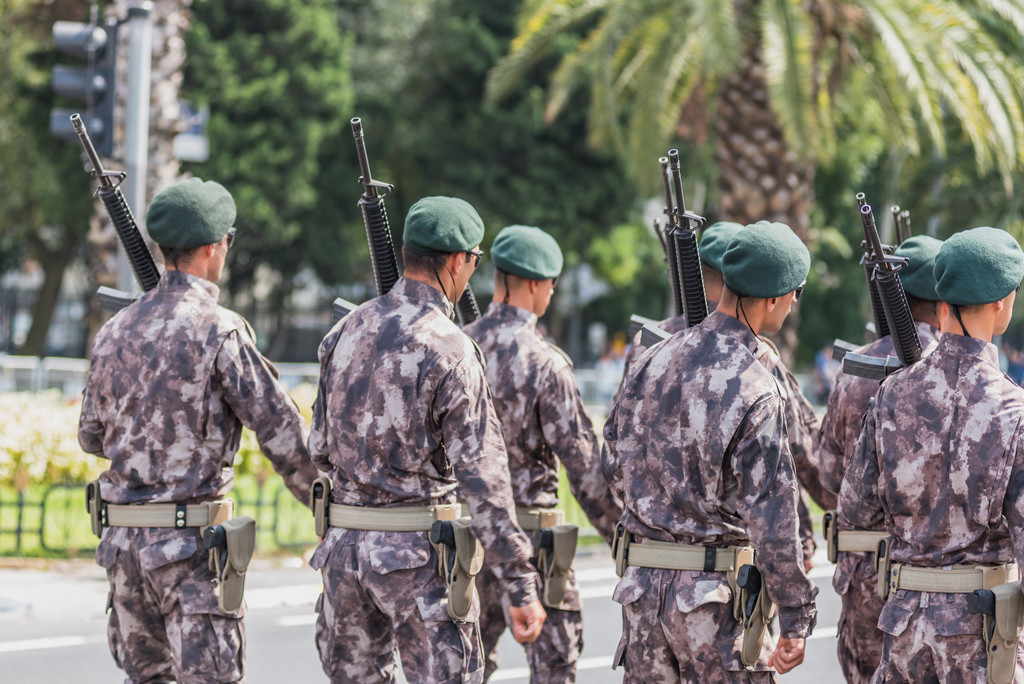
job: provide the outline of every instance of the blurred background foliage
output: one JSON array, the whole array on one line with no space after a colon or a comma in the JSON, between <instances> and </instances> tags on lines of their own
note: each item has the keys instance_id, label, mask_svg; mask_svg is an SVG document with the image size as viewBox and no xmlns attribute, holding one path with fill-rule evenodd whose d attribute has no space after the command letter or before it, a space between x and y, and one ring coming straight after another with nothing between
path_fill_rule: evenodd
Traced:
<instances>
[{"instance_id":1,"label":"blurred background foliage","mask_svg":"<svg viewBox=\"0 0 1024 684\"><path fill-rule=\"evenodd\" d=\"M552 116L551 89L564 62L619 4L610 0L559 29L506 80L500 97L486 97L496 69L517 52L536 11L571 11L582 2L538 0L181 0L180 9L188 23L182 97L211 108L209 161L183 163L181 171L221 181L233 192L239 208L239 237L225 286L229 303L248 314L260 287L275 314L258 332L273 358L280 321L298 306L291 294L313 274L328 287L368 295L371 278L364 230L356 202L361 192L348 119L362 117L373 175L397 188L386 203L397 240L408 206L426 194L460 195L478 208L486 223L485 251L500 227L513 223L540 225L560 239L570 267L586 264L602 288L587 287L584 277L560 280L558 300L545 320L549 333L583 366L593 365L603 350L588 343L587 330L597 322L612 336L625 331L632 312L658 319L666 314L667 296L661 247L649 225L660 209L657 155L677 146L685 158L688 207L714 220L738 218L723 210L722 181L744 169L716 152L709 113L674 105L661 134L639 129L629 116L650 103L646 94L618 98L610 110L595 105L593 91L582 85L559 93L558 116ZM942 237L975 225L996 225L1022 236L1019 157L991 154L986 164L954 109L936 100L939 137L922 133L923 121L903 121L908 137L891 136L878 84L892 82L892 72L848 64L843 88L814 113L816 129L828 145L811 153L813 199L803 224L814 262L800 310L798 365L808 365L816 352L837 336L860 342L868 310L860 252L861 228L853 194L865 191L885 236L891 228L887 207L895 203L911 211L914 230ZM54 19L86 20L89 3L79 0L7 0L0 9L0 276L31 259L58 281L71 263L91 258L85 237L94 208L76 148L49 138L46 125L53 98L48 75L55 58L49 31ZM959 9L958 18L983 26L987 40L1000 48L999 58L1017 68L1023 54L1019 16L995 11L1014 3L912 3L914 11ZM865 25L843 14L832 33L848 32L862 47L877 46ZM788 5L840 10L865 3L820 2ZM491 289L486 268L472 283L484 301ZM1007 338L1020 347L1024 338L1020 312ZM581 79L600 77L599 60L578 72ZM761 2L736 2L737 13L762 11ZM43 297L33 316L49 325ZM606 137L594 136L595 116L602 117ZM38 334L22 351L38 354ZM309 344L304 357L315 359L315 344ZM661 13L672 4L648 2ZM791 119L782 128L793 142ZM1015 91L1004 96L1020 109Z\"/></svg>"}]
</instances>

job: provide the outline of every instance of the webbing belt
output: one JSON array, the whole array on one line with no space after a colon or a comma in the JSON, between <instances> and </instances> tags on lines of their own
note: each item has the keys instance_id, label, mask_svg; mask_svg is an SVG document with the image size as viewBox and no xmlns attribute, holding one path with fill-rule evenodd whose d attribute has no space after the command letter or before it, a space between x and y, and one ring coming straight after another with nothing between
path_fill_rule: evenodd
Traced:
<instances>
[{"instance_id":1,"label":"webbing belt","mask_svg":"<svg viewBox=\"0 0 1024 684\"><path fill-rule=\"evenodd\" d=\"M837 541L839 551L856 552L876 552L879 541L889 535L885 532L879 532L848 530L839 530Z\"/></svg>"},{"instance_id":2,"label":"webbing belt","mask_svg":"<svg viewBox=\"0 0 1024 684\"><path fill-rule=\"evenodd\" d=\"M449 504L425 506L408 506L388 508L375 508L331 503L329 507L329 526L358 530L393 532L416 531L430 531L434 520L455 520L461 517L462 504Z\"/></svg>"},{"instance_id":3,"label":"webbing belt","mask_svg":"<svg viewBox=\"0 0 1024 684\"><path fill-rule=\"evenodd\" d=\"M550 509L523 507L516 506L516 512L518 524L521 529L528 532L535 531L561 525L564 521L564 511L560 509Z\"/></svg>"},{"instance_id":4,"label":"webbing belt","mask_svg":"<svg viewBox=\"0 0 1024 684\"><path fill-rule=\"evenodd\" d=\"M704 571L710 567L709 555L714 552L714 562L713 571L720 572L733 571L735 567L736 552L743 547L716 548L647 540L642 543L633 543L629 546L627 564L633 566L666 569Z\"/></svg>"},{"instance_id":5,"label":"webbing belt","mask_svg":"<svg viewBox=\"0 0 1024 684\"><path fill-rule=\"evenodd\" d=\"M982 589L989 589L1006 583L1018 581L1020 577L1017 565L1013 563L996 566L964 566L947 569L939 568L917 568L893 562L890 567L890 591L901 589L916 591L944 593L969 593Z\"/></svg>"},{"instance_id":6,"label":"webbing belt","mask_svg":"<svg viewBox=\"0 0 1024 684\"><path fill-rule=\"evenodd\" d=\"M104 504L102 510L103 522L104 526L138 528L168 527L172 528L193 527L203 527L210 524L210 505L206 503L198 504L149 503L140 505L124 505ZM231 500L213 502L213 504L231 504Z\"/></svg>"}]
</instances>

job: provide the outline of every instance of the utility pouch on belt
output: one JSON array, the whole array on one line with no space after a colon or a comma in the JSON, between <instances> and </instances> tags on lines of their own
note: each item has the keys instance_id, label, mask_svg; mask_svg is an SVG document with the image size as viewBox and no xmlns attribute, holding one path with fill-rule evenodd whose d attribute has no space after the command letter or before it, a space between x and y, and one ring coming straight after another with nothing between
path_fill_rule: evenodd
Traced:
<instances>
[{"instance_id":1,"label":"utility pouch on belt","mask_svg":"<svg viewBox=\"0 0 1024 684\"><path fill-rule=\"evenodd\" d=\"M1015 582L997 586L990 590L984 589L974 591L968 598L968 609L971 614L983 614L983 639L986 647L987 661L986 680L988 684L1009 684L1014 681L1017 649L1024 619L1022 612L1022 595L1019 583Z\"/></svg>"},{"instance_id":2,"label":"utility pouch on belt","mask_svg":"<svg viewBox=\"0 0 1024 684\"><path fill-rule=\"evenodd\" d=\"M218 582L218 606L223 613L233 613L239 609L242 604L245 574L253 553L255 544L255 520L247 516L240 516L216 525L211 525L204 528L202 538L204 547L210 550L214 560L214 569Z\"/></svg>"},{"instance_id":3,"label":"utility pouch on belt","mask_svg":"<svg viewBox=\"0 0 1024 684\"><path fill-rule=\"evenodd\" d=\"M570 568L576 551L578 536L578 527L569 523L535 531L533 539L537 566L542 578L542 604L556 609L563 601Z\"/></svg>"},{"instance_id":4,"label":"utility pouch on belt","mask_svg":"<svg viewBox=\"0 0 1024 684\"><path fill-rule=\"evenodd\" d=\"M622 577L628 564L628 550L631 540L631 535L620 522L615 527L613 536L612 547L612 554L615 561L615 570L618 577Z\"/></svg>"},{"instance_id":5,"label":"utility pouch on belt","mask_svg":"<svg viewBox=\"0 0 1024 684\"><path fill-rule=\"evenodd\" d=\"M315 534L321 539L326 536L327 531L329 527L329 513L330 493L332 489L332 480L326 476L321 476L316 479L311 487L310 498L310 506L313 512L315 527Z\"/></svg>"},{"instance_id":6,"label":"utility pouch on belt","mask_svg":"<svg viewBox=\"0 0 1024 684\"><path fill-rule=\"evenodd\" d=\"M765 632L775 613L775 607L763 585L760 573L754 565L748 564L741 567L737 575L737 580L743 604L741 661L744 666L751 667L755 665L762 649Z\"/></svg>"},{"instance_id":7,"label":"utility pouch on belt","mask_svg":"<svg viewBox=\"0 0 1024 684\"><path fill-rule=\"evenodd\" d=\"M100 495L100 483L98 479L86 485L86 503L91 522L91 528L94 534L98 537L102 537L102 530L105 525L104 505Z\"/></svg>"},{"instance_id":8,"label":"utility pouch on belt","mask_svg":"<svg viewBox=\"0 0 1024 684\"><path fill-rule=\"evenodd\" d=\"M883 601L887 600L890 588L890 567L891 563L889 555L891 550L891 537L886 536L878 541L875 559L875 568L877 579L877 591L878 595Z\"/></svg>"},{"instance_id":9,"label":"utility pouch on belt","mask_svg":"<svg viewBox=\"0 0 1024 684\"><path fill-rule=\"evenodd\" d=\"M826 543L826 552L829 562L833 563L837 563L838 557L838 540L839 536L837 528L837 521L836 510L824 512L822 523L822 530L824 539Z\"/></svg>"},{"instance_id":10,"label":"utility pouch on belt","mask_svg":"<svg viewBox=\"0 0 1024 684\"><path fill-rule=\"evenodd\" d=\"M429 538L437 553L439 561L439 573L448 588L448 601L447 612L452 619L458 622L464 622L469 614L475 589L475 578L482 568L483 558L483 548L472 532L469 517L455 520L436 520L430 529Z\"/></svg>"},{"instance_id":11,"label":"utility pouch on belt","mask_svg":"<svg viewBox=\"0 0 1024 684\"><path fill-rule=\"evenodd\" d=\"M754 559L754 547L746 546L737 549L732 571L727 573L727 580L732 591L733 597L733 611L734 617L737 622L744 622L743 609L744 605L743 594L738 582L738 577L740 569L748 565L753 565Z\"/></svg>"}]
</instances>

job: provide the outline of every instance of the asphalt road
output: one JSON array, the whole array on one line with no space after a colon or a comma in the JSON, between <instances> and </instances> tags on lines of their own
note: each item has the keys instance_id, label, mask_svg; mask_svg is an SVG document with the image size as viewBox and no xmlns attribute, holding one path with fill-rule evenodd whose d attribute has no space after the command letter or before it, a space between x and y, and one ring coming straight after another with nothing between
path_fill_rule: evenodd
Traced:
<instances>
[{"instance_id":1,"label":"asphalt road","mask_svg":"<svg viewBox=\"0 0 1024 684\"><path fill-rule=\"evenodd\" d=\"M47 571L31 569L0 569L0 681L8 684L93 683L123 681L123 675L115 666L107 648L104 611L107 587L103 570L88 562L63 563ZM328 681L322 672L314 644L314 603L320 590L319 576L297 558L272 561L255 561L247 577L247 681L251 684ZM603 552L578 558L577 571L584 598L584 649L577 676L577 682L601 684L621 681L621 673L610 670L610 663L621 632L620 607L610 600L616 580L609 556ZM835 634L840 602L831 587L831 567L820 553L811 575L821 589L818 599L819 612L818 625L808 644L805 663L779 680L785 684L834 682L842 680L835 654ZM500 645L501 667L490 681L526 683L530 678L522 650L506 632Z\"/></svg>"}]
</instances>

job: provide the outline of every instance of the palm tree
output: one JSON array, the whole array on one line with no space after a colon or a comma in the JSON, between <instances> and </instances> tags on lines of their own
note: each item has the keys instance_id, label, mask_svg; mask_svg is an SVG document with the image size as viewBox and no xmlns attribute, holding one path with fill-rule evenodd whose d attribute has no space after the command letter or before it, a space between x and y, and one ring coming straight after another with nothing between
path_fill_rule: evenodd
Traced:
<instances>
[{"instance_id":1,"label":"palm tree","mask_svg":"<svg viewBox=\"0 0 1024 684\"><path fill-rule=\"evenodd\" d=\"M852 121L863 131L913 155L928 147L944 152L944 126L951 117L970 140L978 167L998 170L1006 184L1024 156L1024 68L1019 47L1024 30L1024 0L729 0L525 0L517 34L506 57L491 71L487 96L496 102L544 56L565 50L548 86L547 117L554 119L576 89L587 86L590 92L589 127L592 145L615 148L642 187L658 181L654 161L674 139L713 144L717 172L718 215L742 222L766 219L786 221L802 234L809 226L815 168L835 155L837 122Z\"/></svg>"}]
</instances>

